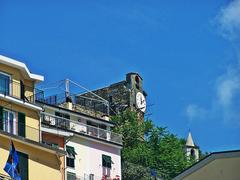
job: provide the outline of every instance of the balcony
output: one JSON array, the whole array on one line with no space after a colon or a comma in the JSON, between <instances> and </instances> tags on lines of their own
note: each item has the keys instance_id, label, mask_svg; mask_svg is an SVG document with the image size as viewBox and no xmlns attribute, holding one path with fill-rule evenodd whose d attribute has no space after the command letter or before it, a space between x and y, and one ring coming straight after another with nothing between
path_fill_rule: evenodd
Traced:
<instances>
[{"instance_id":1,"label":"balcony","mask_svg":"<svg viewBox=\"0 0 240 180\"><path fill-rule=\"evenodd\" d=\"M25 125L25 123L20 123L15 121L17 120L4 119L4 117L2 121L0 118L0 134L4 135L9 138L14 138L22 140L27 143L29 143L33 145L41 145L41 146L55 150L64 150L60 148L55 146L50 145L45 142L41 140L41 130L30 126Z\"/></svg>"},{"instance_id":2,"label":"balcony","mask_svg":"<svg viewBox=\"0 0 240 180\"><path fill-rule=\"evenodd\" d=\"M115 143L121 145L122 145L122 136L111 131L88 125L83 123L78 122L68 119L56 116L46 113L42 113L42 124L43 126L52 127L77 133L100 139L100 140L104 140Z\"/></svg>"},{"instance_id":3,"label":"balcony","mask_svg":"<svg viewBox=\"0 0 240 180\"><path fill-rule=\"evenodd\" d=\"M0 94L4 94L3 95L12 97L18 99L25 101L23 102L35 103L35 100L40 100L44 99L44 92L40 90L33 87L27 86L20 82L14 81L16 80L11 80L7 78L0 78Z\"/></svg>"},{"instance_id":4,"label":"balcony","mask_svg":"<svg viewBox=\"0 0 240 180\"><path fill-rule=\"evenodd\" d=\"M120 180L120 176L113 177L113 178L105 176L100 177L98 176L93 175L95 174L86 175L85 173L84 177L77 176L73 173L71 173L67 172L67 180Z\"/></svg>"}]
</instances>

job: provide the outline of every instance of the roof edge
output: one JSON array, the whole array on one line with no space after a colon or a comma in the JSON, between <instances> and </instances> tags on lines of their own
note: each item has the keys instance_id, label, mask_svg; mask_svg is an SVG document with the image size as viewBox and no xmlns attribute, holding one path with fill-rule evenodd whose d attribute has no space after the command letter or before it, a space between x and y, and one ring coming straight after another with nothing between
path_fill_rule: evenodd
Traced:
<instances>
[{"instance_id":1,"label":"roof edge","mask_svg":"<svg viewBox=\"0 0 240 180\"><path fill-rule=\"evenodd\" d=\"M11 58L1 55L0 56L0 62L6 65L12 66L19 69L23 70L27 73L28 77L34 80L39 82L40 81L44 81L44 76L31 73L25 64L17 60L15 60Z\"/></svg>"}]
</instances>

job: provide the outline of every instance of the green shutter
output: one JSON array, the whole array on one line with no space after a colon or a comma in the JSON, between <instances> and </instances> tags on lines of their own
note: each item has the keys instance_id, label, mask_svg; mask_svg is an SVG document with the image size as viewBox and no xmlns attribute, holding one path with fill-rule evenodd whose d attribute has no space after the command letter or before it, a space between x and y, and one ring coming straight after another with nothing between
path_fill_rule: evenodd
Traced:
<instances>
[{"instance_id":1,"label":"green shutter","mask_svg":"<svg viewBox=\"0 0 240 180\"><path fill-rule=\"evenodd\" d=\"M102 155L102 166L104 167L111 168L112 161L110 156L104 155Z\"/></svg>"},{"instance_id":2,"label":"green shutter","mask_svg":"<svg viewBox=\"0 0 240 180\"><path fill-rule=\"evenodd\" d=\"M26 132L25 127L26 129L25 124L26 124L25 119L25 114L24 114L20 112L18 114L18 135L24 137L26 137Z\"/></svg>"},{"instance_id":3,"label":"green shutter","mask_svg":"<svg viewBox=\"0 0 240 180\"><path fill-rule=\"evenodd\" d=\"M3 116L3 107L0 106L0 130L3 130L3 121L4 123Z\"/></svg>"},{"instance_id":4,"label":"green shutter","mask_svg":"<svg viewBox=\"0 0 240 180\"><path fill-rule=\"evenodd\" d=\"M19 161L19 170L22 180L28 180L28 155L20 152L16 152L18 153Z\"/></svg>"}]
</instances>

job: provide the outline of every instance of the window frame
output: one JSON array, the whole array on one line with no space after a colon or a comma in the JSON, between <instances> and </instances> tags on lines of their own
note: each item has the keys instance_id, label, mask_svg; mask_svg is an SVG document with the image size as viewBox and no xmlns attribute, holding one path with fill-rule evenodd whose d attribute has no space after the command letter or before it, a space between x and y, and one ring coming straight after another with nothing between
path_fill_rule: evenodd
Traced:
<instances>
[{"instance_id":1,"label":"window frame","mask_svg":"<svg viewBox=\"0 0 240 180\"><path fill-rule=\"evenodd\" d=\"M66 160L66 166L69 168L75 169L75 155L76 155L78 154L72 155L70 157L69 153L67 153ZM69 148L73 149L74 153L75 152L75 148L71 146L67 145L66 146L66 151L68 147Z\"/></svg>"},{"instance_id":2,"label":"window frame","mask_svg":"<svg viewBox=\"0 0 240 180\"><path fill-rule=\"evenodd\" d=\"M5 76L9 77L9 91L7 95L9 95L9 97L12 93L12 85L11 87L12 81L12 76L10 74L0 71L0 75L1 74Z\"/></svg>"},{"instance_id":3,"label":"window frame","mask_svg":"<svg viewBox=\"0 0 240 180\"><path fill-rule=\"evenodd\" d=\"M4 108L3 109L3 130L6 132L13 134L18 135L18 128L17 124L18 126L17 116L17 112ZM13 114L13 120L10 120L10 114ZM5 113L7 113L7 118L5 117ZM11 126L11 122L9 121L12 121L12 127ZM12 132L11 129L11 127L12 128Z\"/></svg>"}]
</instances>

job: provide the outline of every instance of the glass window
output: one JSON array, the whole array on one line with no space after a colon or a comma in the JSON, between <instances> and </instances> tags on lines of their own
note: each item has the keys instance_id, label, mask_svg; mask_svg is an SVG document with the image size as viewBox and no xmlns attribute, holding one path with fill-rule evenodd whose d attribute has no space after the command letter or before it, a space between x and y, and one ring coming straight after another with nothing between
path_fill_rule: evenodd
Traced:
<instances>
[{"instance_id":1,"label":"glass window","mask_svg":"<svg viewBox=\"0 0 240 180\"><path fill-rule=\"evenodd\" d=\"M76 180L76 174L75 173L67 172L67 180Z\"/></svg>"},{"instance_id":2,"label":"glass window","mask_svg":"<svg viewBox=\"0 0 240 180\"><path fill-rule=\"evenodd\" d=\"M0 72L0 93L8 95L10 94L10 88L11 76L4 73Z\"/></svg>"},{"instance_id":3,"label":"glass window","mask_svg":"<svg viewBox=\"0 0 240 180\"><path fill-rule=\"evenodd\" d=\"M16 135L17 133L17 129L16 114L15 112L5 109L3 111L3 117L4 121L3 126L3 130L5 131Z\"/></svg>"}]
</instances>

